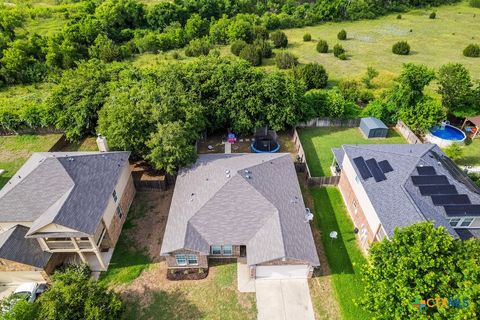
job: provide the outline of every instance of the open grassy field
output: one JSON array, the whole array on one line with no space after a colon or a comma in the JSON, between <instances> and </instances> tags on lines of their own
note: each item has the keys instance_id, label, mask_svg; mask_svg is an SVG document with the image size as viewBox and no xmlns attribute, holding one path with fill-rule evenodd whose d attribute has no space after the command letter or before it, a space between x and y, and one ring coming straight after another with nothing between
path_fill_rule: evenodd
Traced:
<instances>
[{"instance_id":1,"label":"open grassy field","mask_svg":"<svg viewBox=\"0 0 480 320\"><path fill-rule=\"evenodd\" d=\"M358 300L363 294L362 288L361 269L366 262L366 260L359 248L353 231L354 227L347 212L341 195L339 191L336 187L328 187L326 188L311 188L310 191L314 200L314 214L318 217L316 227L320 229L322 236L323 245L330 269L334 291L336 299L340 306L341 313L344 320L358 320L369 319L372 317L357 305ZM338 231L338 239L332 241L327 235L332 231Z\"/></svg>"},{"instance_id":2,"label":"open grassy field","mask_svg":"<svg viewBox=\"0 0 480 320\"><path fill-rule=\"evenodd\" d=\"M330 167L333 160L333 155L331 149L335 147L339 147L344 144L369 144L406 143L405 139L395 130L390 129L387 138L381 138L365 139L358 127L352 128L303 128L299 130L300 139L306 155L306 159L312 176L331 176Z\"/></svg>"},{"instance_id":3,"label":"open grassy field","mask_svg":"<svg viewBox=\"0 0 480 320\"><path fill-rule=\"evenodd\" d=\"M0 188L4 186L7 182L24 163L33 152L44 152L49 150L58 140L61 136L61 134L48 134L44 135L27 135L5 136L0 136L0 169L6 170L6 173L0 177Z\"/></svg>"}]
</instances>

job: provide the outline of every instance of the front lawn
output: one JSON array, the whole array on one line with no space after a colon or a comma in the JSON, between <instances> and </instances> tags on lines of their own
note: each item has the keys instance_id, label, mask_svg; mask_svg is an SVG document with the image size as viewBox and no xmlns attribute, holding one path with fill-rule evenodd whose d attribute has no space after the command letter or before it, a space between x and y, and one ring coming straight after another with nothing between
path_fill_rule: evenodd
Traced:
<instances>
[{"instance_id":1,"label":"front lawn","mask_svg":"<svg viewBox=\"0 0 480 320\"><path fill-rule=\"evenodd\" d=\"M51 149L60 138L62 134L47 134L43 135L24 135L0 136L0 169L7 170L0 178L0 188L4 186L7 182L25 162L33 152L45 152Z\"/></svg>"},{"instance_id":2,"label":"front lawn","mask_svg":"<svg viewBox=\"0 0 480 320\"><path fill-rule=\"evenodd\" d=\"M306 159L312 176L331 176L330 167L333 160L332 148L341 146L344 144L401 144L406 143L405 139L395 130L389 128L389 133L387 138L380 138L368 139L364 138L358 127L350 128L335 128L329 127L327 128L305 128L297 129L299 134L302 145L306 154Z\"/></svg>"},{"instance_id":3,"label":"front lawn","mask_svg":"<svg viewBox=\"0 0 480 320\"><path fill-rule=\"evenodd\" d=\"M312 188L310 189L314 202L314 212L317 224L315 227L321 231L323 245L332 276L332 281L337 301L338 301L342 315L342 319L352 319L359 320L372 318L369 314L356 305L356 301L360 298L363 293L363 288L361 276L361 268L367 262L359 247L354 232L354 227L345 207L342 196L336 187L327 187L325 188ZM338 231L338 239L330 239L329 234L333 231Z\"/></svg>"}]
</instances>

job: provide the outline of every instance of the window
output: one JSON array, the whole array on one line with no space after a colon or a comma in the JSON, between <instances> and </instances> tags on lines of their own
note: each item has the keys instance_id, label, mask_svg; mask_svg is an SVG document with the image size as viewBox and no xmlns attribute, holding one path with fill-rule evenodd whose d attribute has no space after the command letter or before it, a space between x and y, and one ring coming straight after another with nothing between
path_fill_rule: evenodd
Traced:
<instances>
[{"instance_id":1,"label":"window","mask_svg":"<svg viewBox=\"0 0 480 320\"><path fill-rule=\"evenodd\" d=\"M118 201L118 197L116 191L114 190L112 194L112 196L114 200L114 202L117 202Z\"/></svg>"},{"instance_id":2,"label":"window","mask_svg":"<svg viewBox=\"0 0 480 320\"><path fill-rule=\"evenodd\" d=\"M217 245L215 245L211 247L211 254L214 255L220 255L221 253L221 246Z\"/></svg>"},{"instance_id":3,"label":"window","mask_svg":"<svg viewBox=\"0 0 480 320\"><path fill-rule=\"evenodd\" d=\"M187 265L187 263L186 256L184 254L180 254L175 256L177 265L184 266L182 265Z\"/></svg>"},{"instance_id":4,"label":"window","mask_svg":"<svg viewBox=\"0 0 480 320\"><path fill-rule=\"evenodd\" d=\"M122 219L123 215L123 211L120 206L118 206L116 212L117 210L117 214L120 219Z\"/></svg>"},{"instance_id":5,"label":"window","mask_svg":"<svg viewBox=\"0 0 480 320\"><path fill-rule=\"evenodd\" d=\"M198 265L198 260L196 255L188 255L188 264L191 265Z\"/></svg>"},{"instance_id":6,"label":"window","mask_svg":"<svg viewBox=\"0 0 480 320\"><path fill-rule=\"evenodd\" d=\"M452 220L451 218L449 222L452 227L456 227L460 221L462 219L458 218L453 218Z\"/></svg>"},{"instance_id":7,"label":"window","mask_svg":"<svg viewBox=\"0 0 480 320\"><path fill-rule=\"evenodd\" d=\"M232 255L232 245L224 245L223 248L223 254L226 255Z\"/></svg>"},{"instance_id":8,"label":"window","mask_svg":"<svg viewBox=\"0 0 480 320\"><path fill-rule=\"evenodd\" d=\"M472 218L464 218L460 225L460 226L465 227L469 227L472 223L474 219Z\"/></svg>"}]
</instances>

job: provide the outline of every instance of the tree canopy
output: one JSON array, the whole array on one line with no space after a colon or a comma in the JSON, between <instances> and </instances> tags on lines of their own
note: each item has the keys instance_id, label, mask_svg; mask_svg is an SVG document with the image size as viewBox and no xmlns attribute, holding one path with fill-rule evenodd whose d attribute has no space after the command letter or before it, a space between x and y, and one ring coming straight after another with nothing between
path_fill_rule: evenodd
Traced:
<instances>
[{"instance_id":1,"label":"tree canopy","mask_svg":"<svg viewBox=\"0 0 480 320\"><path fill-rule=\"evenodd\" d=\"M364 296L361 302L364 308L374 313L377 319L474 319L478 317L480 311L476 302L480 293L480 242L476 239L464 241L456 240L442 227L435 228L431 222L425 222L400 229L396 229L393 237L374 244L369 252L368 261L363 274L364 288ZM433 307L426 306L421 312L414 304L417 297L426 300L432 298L442 298L434 303ZM443 297L453 301L449 303L460 303L461 309L454 306L445 307Z\"/></svg>"}]
</instances>

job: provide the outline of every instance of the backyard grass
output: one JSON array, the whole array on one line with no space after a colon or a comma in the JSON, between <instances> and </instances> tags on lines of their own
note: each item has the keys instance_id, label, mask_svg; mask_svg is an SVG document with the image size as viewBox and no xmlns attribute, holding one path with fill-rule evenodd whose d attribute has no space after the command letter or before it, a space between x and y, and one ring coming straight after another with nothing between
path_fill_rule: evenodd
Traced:
<instances>
[{"instance_id":1,"label":"backyard grass","mask_svg":"<svg viewBox=\"0 0 480 320\"><path fill-rule=\"evenodd\" d=\"M98 151L98 147L96 143L96 137L87 137L77 142L72 142L68 143L65 147L62 148L62 151L71 151L69 152L76 151L82 152L89 151Z\"/></svg>"},{"instance_id":2,"label":"backyard grass","mask_svg":"<svg viewBox=\"0 0 480 320\"><path fill-rule=\"evenodd\" d=\"M0 169L4 169L6 172L0 178L0 188L4 186L13 175L25 162L33 152L43 152L47 151L58 141L62 134L46 134L44 135L26 135L4 136L0 136Z\"/></svg>"},{"instance_id":3,"label":"backyard grass","mask_svg":"<svg viewBox=\"0 0 480 320\"><path fill-rule=\"evenodd\" d=\"M342 314L342 319L348 320L350 319L355 320L370 319L370 315L362 309L356 303L363 293L363 289L361 275L361 268L367 261L358 247L354 231L354 227L347 212L341 195L339 191L336 187L327 187L325 188L311 188L310 191L314 200L314 212L317 217L317 226L320 230L322 234L322 241L328 261L330 269L334 291ZM333 231L338 231L338 239L332 240L328 235Z\"/></svg>"},{"instance_id":4,"label":"backyard grass","mask_svg":"<svg viewBox=\"0 0 480 320\"><path fill-rule=\"evenodd\" d=\"M476 138L470 142L470 141L466 143L466 145L462 147L462 157L456 161L458 165L465 166L469 166L480 167L480 138Z\"/></svg>"},{"instance_id":5,"label":"backyard grass","mask_svg":"<svg viewBox=\"0 0 480 320\"><path fill-rule=\"evenodd\" d=\"M364 138L359 128L329 128L306 128L298 129L302 145L306 154L306 159L312 176L331 176L330 167L333 160L333 155L331 149L335 147L339 147L344 144L385 144L406 143L405 139L395 130L390 129L387 138L380 138L368 139Z\"/></svg>"}]
</instances>

